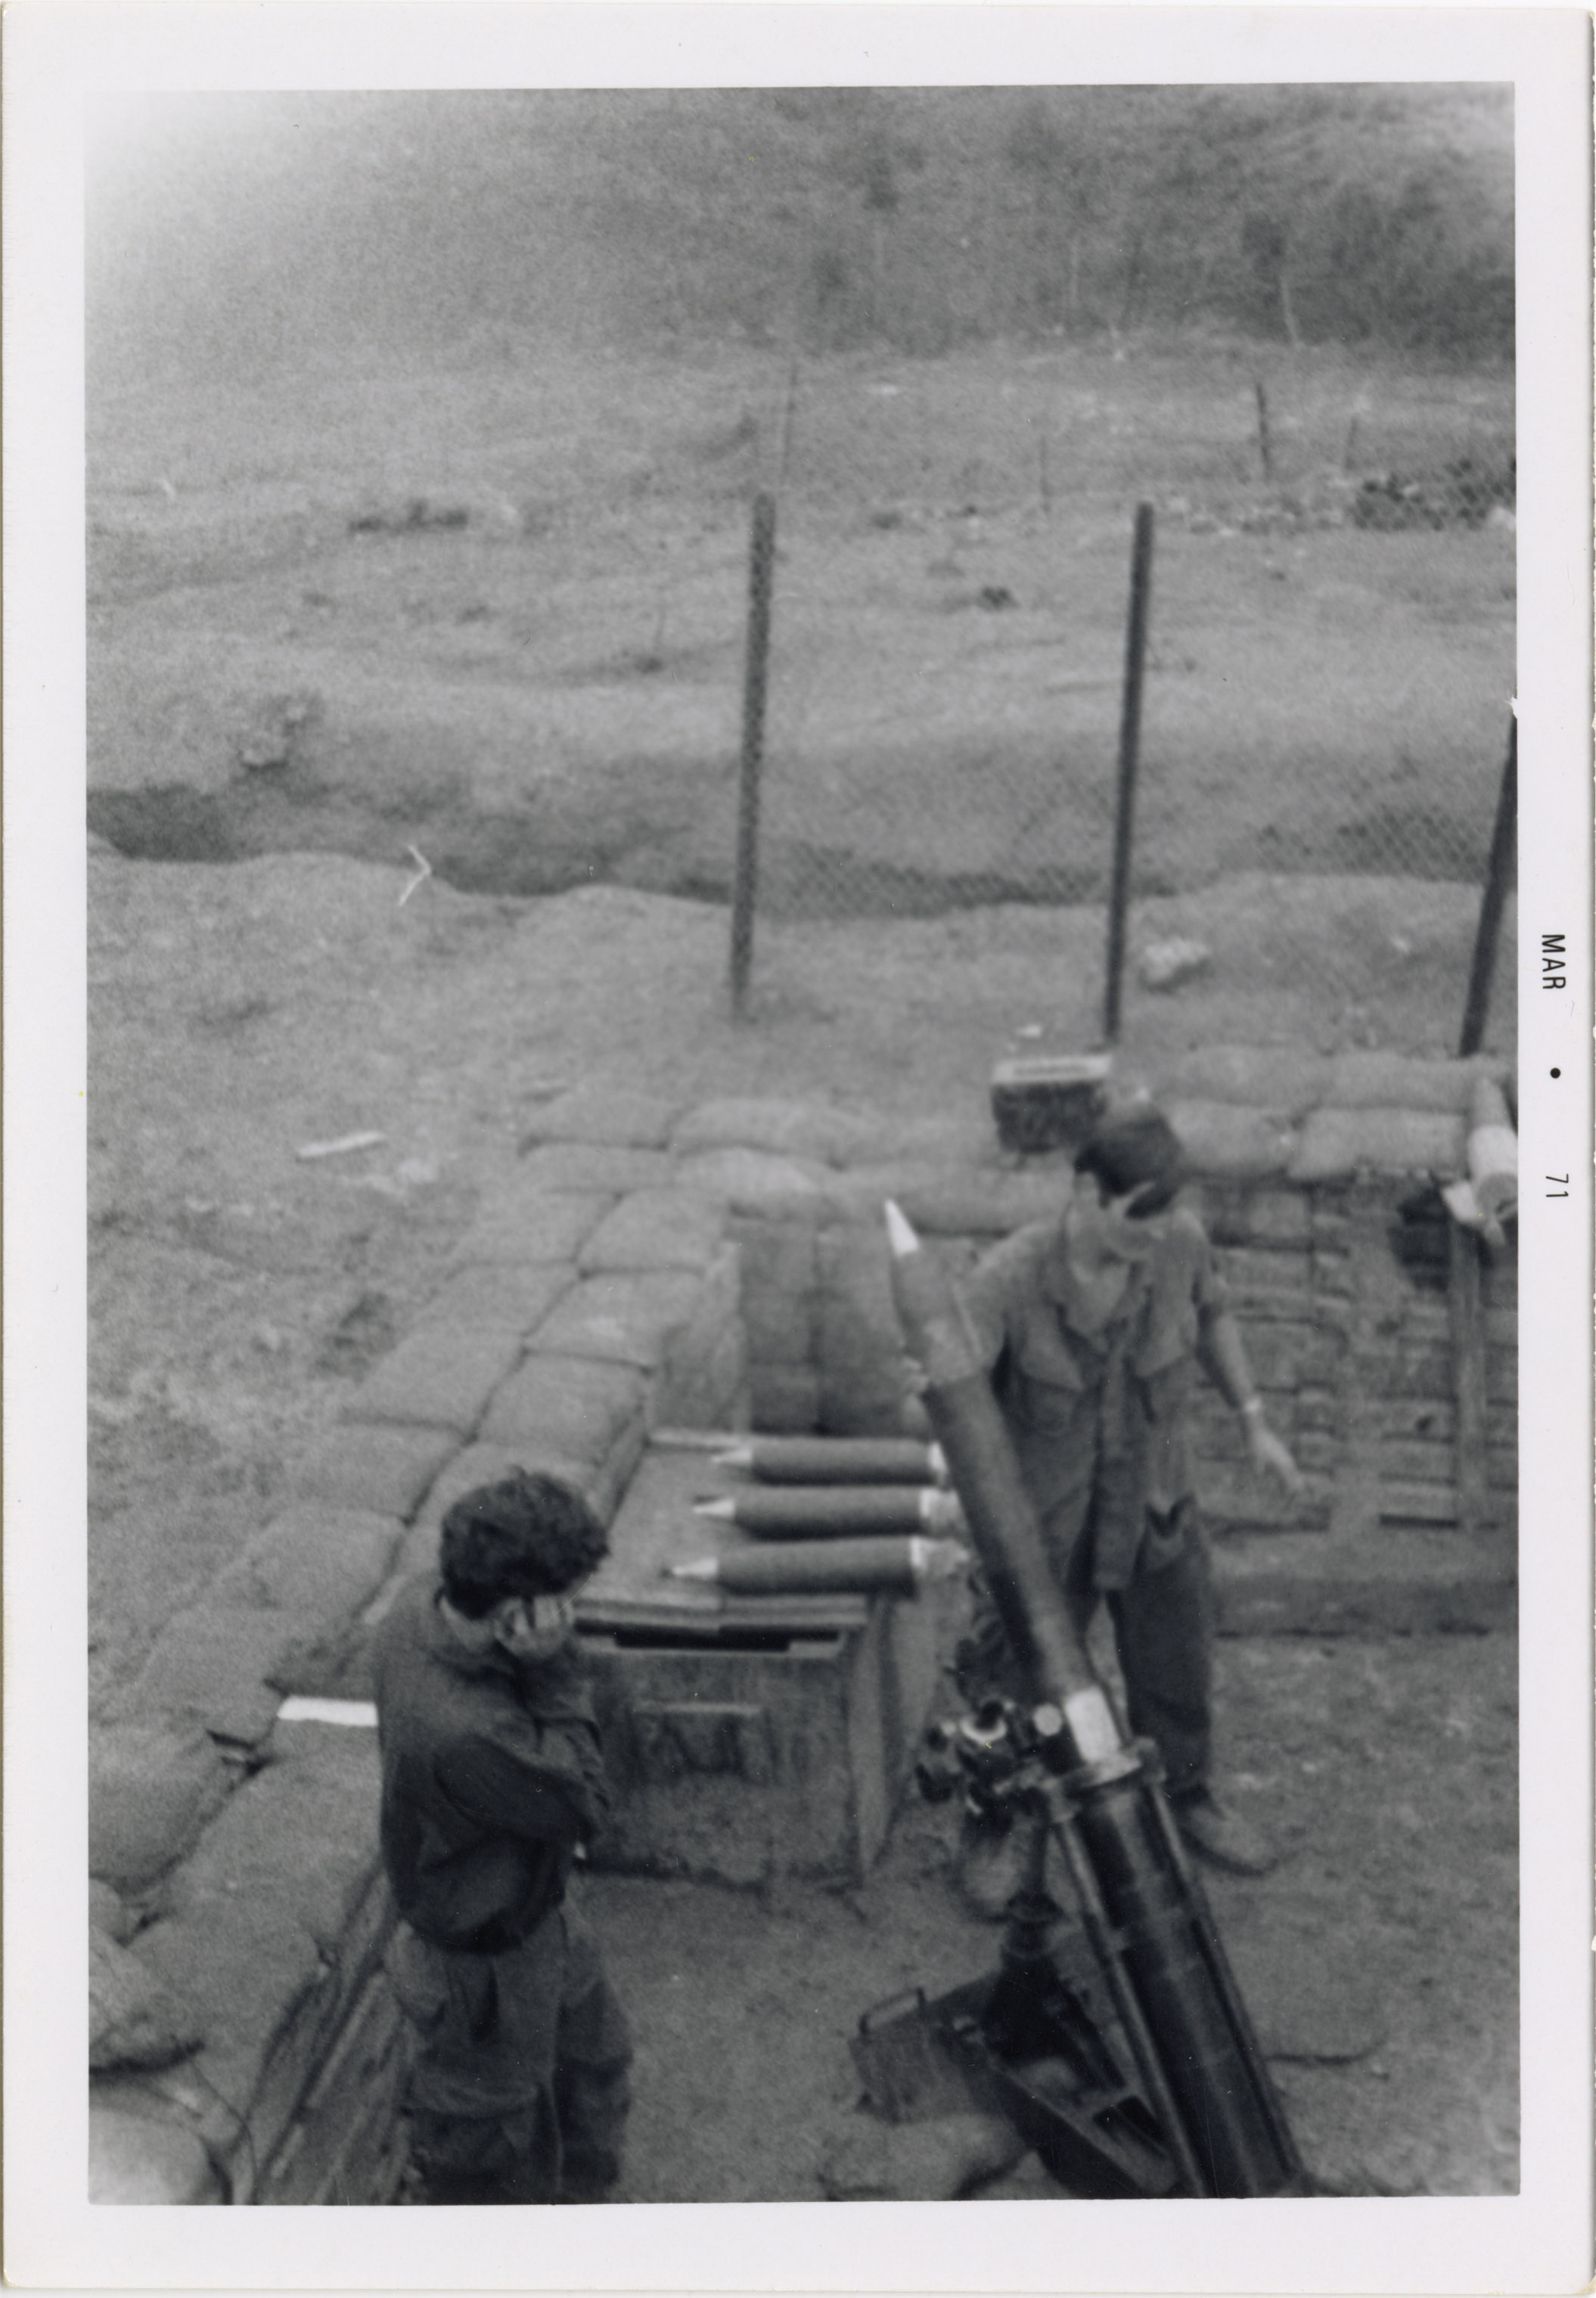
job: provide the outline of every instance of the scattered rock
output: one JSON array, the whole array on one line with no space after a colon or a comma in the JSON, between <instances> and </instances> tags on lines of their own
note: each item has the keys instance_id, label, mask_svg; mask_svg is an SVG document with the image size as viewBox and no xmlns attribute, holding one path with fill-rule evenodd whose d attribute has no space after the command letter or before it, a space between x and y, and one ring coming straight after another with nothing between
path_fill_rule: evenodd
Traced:
<instances>
[{"instance_id":1,"label":"scattered rock","mask_svg":"<svg viewBox=\"0 0 1596 2298\"><path fill-rule=\"evenodd\" d=\"M283 769L294 764L305 733L318 722L322 708L319 696L308 693L269 698L257 705L249 724L238 739L236 753L238 765L247 771Z\"/></svg>"},{"instance_id":2,"label":"scattered rock","mask_svg":"<svg viewBox=\"0 0 1596 2298\"><path fill-rule=\"evenodd\" d=\"M1144 987L1151 990L1169 990L1204 970L1211 963L1212 952L1208 946L1197 940L1173 938L1147 946L1141 954L1138 963L1138 976Z\"/></svg>"},{"instance_id":3,"label":"scattered rock","mask_svg":"<svg viewBox=\"0 0 1596 2298\"><path fill-rule=\"evenodd\" d=\"M393 1345L399 1333L393 1302L385 1293L368 1289L363 1291L325 1336L318 1351L315 1370L354 1377Z\"/></svg>"},{"instance_id":4,"label":"scattered rock","mask_svg":"<svg viewBox=\"0 0 1596 2298\"><path fill-rule=\"evenodd\" d=\"M357 514L348 521L349 533L394 533L464 529L469 525L470 512L465 506L433 506L426 497L410 497L402 507L374 508Z\"/></svg>"},{"instance_id":5,"label":"scattered rock","mask_svg":"<svg viewBox=\"0 0 1596 2298\"><path fill-rule=\"evenodd\" d=\"M897 2126L862 2115L828 2139L818 2172L821 2187L829 2200L930 2201L958 2198L1007 2171L1028 2152L1026 2143L1005 2119L972 2112Z\"/></svg>"}]
</instances>

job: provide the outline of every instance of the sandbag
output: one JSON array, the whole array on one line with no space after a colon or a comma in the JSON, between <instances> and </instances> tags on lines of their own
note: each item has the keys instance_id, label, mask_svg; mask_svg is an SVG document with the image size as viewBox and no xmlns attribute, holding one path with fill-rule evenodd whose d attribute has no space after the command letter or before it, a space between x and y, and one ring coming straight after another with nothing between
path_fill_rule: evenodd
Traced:
<instances>
[{"instance_id":1,"label":"sandbag","mask_svg":"<svg viewBox=\"0 0 1596 2298\"><path fill-rule=\"evenodd\" d=\"M1450 1178L1463 1171L1466 1160L1466 1123L1461 1116L1410 1108L1335 1108L1318 1109L1305 1121L1297 1151L1288 1170L1291 1179L1302 1183L1348 1179L1361 1170L1408 1173L1431 1172Z\"/></svg>"},{"instance_id":2,"label":"sandbag","mask_svg":"<svg viewBox=\"0 0 1596 2298\"><path fill-rule=\"evenodd\" d=\"M1195 1174L1253 1179L1285 1171L1297 1144L1290 1128L1264 1109L1232 1105L1220 1102L1177 1101L1166 1112Z\"/></svg>"},{"instance_id":3,"label":"sandbag","mask_svg":"<svg viewBox=\"0 0 1596 2298\"><path fill-rule=\"evenodd\" d=\"M198 2047L204 2037L194 2017L134 1954L94 1926L89 1932L89 2061L91 2071L102 2072L119 2068L152 2070L170 2065Z\"/></svg>"}]
</instances>

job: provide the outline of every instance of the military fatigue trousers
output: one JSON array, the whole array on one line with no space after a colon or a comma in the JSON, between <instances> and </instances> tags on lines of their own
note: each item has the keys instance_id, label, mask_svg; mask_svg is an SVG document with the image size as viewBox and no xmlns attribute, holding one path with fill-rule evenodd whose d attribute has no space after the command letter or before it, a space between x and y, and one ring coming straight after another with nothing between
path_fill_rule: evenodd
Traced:
<instances>
[{"instance_id":1,"label":"military fatigue trousers","mask_svg":"<svg viewBox=\"0 0 1596 2298\"><path fill-rule=\"evenodd\" d=\"M550 1910L525 1941L503 1953L472 1953L439 1947L402 1925L388 1956L387 1969L414 2039L414 2058L407 2096L411 2162L426 2203L518 2203L602 2200L620 2174L623 2134L629 2104L630 2038L622 2007L607 1980L593 1936L568 1902Z\"/></svg>"}]
</instances>

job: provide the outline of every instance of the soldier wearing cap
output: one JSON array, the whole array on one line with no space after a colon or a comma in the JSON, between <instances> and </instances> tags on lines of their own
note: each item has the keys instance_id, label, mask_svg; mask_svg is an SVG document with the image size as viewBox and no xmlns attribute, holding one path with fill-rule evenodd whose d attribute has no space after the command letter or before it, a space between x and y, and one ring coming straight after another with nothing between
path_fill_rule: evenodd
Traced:
<instances>
[{"instance_id":1,"label":"soldier wearing cap","mask_svg":"<svg viewBox=\"0 0 1596 2298\"><path fill-rule=\"evenodd\" d=\"M1236 1873L1264 1873L1275 1862L1256 1831L1215 1796L1211 1783L1212 1601L1208 1550L1194 1488L1187 1423L1193 1377L1201 1369L1240 1417L1252 1465L1274 1476L1294 1498L1302 1484L1288 1448L1269 1426L1205 1231L1195 1213L1176 1201L1184 1173L1180 1145L1164 1116L1148 1104L1104 1118L1077 1154L1071 1191L1057 1219L1019 1230L985 1257L963 1288L963 1298L1016 1451L1054 1572L1081 1633L1103 1600L1111 1613L1132 1731L1159 1744L1170 1801L1185 1839L1197 1853ZM974 1622L957 1657L961 1686L970 1699L1021 1688L996 1610L978 1580ZM985 1913L997 1914L1007 1897L1014 1850L1001 1820L971 1818L959 1865L967 1897Z\"/></svg>"}]
</instances>

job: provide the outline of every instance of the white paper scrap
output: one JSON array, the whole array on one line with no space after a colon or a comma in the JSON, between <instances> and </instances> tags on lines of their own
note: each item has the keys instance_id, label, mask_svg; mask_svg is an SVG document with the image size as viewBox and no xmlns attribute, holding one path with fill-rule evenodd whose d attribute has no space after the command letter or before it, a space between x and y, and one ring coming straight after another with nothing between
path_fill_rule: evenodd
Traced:
<instances>
[{"instance_id":1,"label":"white paper scrap","mask_svg":"<svg viewBox=\"0 0 1596 2298\"><path fill-rule=\"evenodd\" d=\"M315 1142L302 1145L295 1153L298 1159L304 1161L345 1154L363 1148L382 1145L386 1139L386 1135L379 1131L360 1131L325 1142Z\"/></svg>"},{"instance_id":2,"label":"white paper scrap","mask_svg":"<svg viewBox=\"0 0 1596 2298\"><path fill-rule=\"evenodd\" d=\"M306 1696L292 1696L285 1699L277 1712L277 1721L284 1723L313 1722L355 1728L376 1729L377 1723L377 1711L374 1702Z\"/></svg>"}]
</instances>

